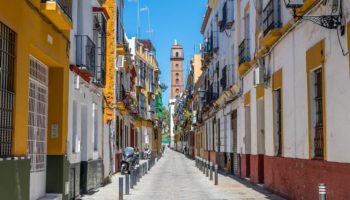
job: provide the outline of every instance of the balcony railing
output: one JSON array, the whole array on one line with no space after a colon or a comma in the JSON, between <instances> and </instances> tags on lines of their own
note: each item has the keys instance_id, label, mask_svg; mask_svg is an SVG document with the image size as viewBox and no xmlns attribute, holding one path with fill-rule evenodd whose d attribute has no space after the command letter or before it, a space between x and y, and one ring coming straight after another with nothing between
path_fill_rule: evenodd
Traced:
<instances>
[{"instance_id":1,"label":"balcony railing","mask_svg":"<svg viewBox=\"0 0 350 200\"><path fill-rule=\"evenodd\" d=\"M96 50L94 42L90 39L90 37L86 35L76 35L76 65L80 68L86 70L90 72L91 76L95 76L96 72L96 57L95 52Z\"/></svg>"},{"instance_id":2,"label":"balcony railing","mask_svg":"<svg viewBox=\"0 0 350 200\"><path fill-rule=\"evenodd\" d=\"M72 19L72 0L41 0L41 3L56 2L60 7L69 19Z\"/></svg>"},{"instance_id":3,"label":"balcony railing","mask_svg":"<svg viewBox=\"0 0 350 200\"><path fill-rule=\"evenodd\" d=\"M263 31L264 35L267 35L271 29L272 30L278 28L280 28L282 23L281 24L280 15L280 9L279 1L277 0L270 0L268 4L266 6L263 11Z\"/></svg>"},{"instance_id":4,"label":"balcony railing","mask_svg":"<svg viewBox=\"0 0 350 200\"><path fill-rule=\"evenodd\" d=\"M239 65L241 65L243 63L250 61L250 55L249 50L250 52L249 43L249 39L244 39L240 45L239 46Z\"/></svg>"},{"instance_id":5,"label":"balcony railing","mask_svg":"<svg viewBox=\"0 0 350 200\"><path fill-rule=\"evenodd\" d=\"M211 103L213 101L217 100L218 96L218 94L213 92L207 92L206 95L206 103Z\"/></svg>"}]
</instances>

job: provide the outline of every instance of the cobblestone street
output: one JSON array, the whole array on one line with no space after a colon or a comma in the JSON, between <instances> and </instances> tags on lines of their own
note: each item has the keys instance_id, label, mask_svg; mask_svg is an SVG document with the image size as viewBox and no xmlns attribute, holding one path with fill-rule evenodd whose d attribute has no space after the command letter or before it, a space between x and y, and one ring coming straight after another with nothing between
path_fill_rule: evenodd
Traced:
<instances>
[{"instance_id":1,"label":"cobblestone street","mask_svg":"<svg viewBox=\"0 0 350 200\"><path fill-rule=\"evenodd\" d=\"M185 200L222 199L275 199L277 200L281 198L259 187L251 185L245 181L239 181L232 178L221 175L219 175L219 185L215 186L213 181L211 181L195 167L194 161L187 158L182 154L171 150L166 150L164 155L148 173L148 174L143 177L134 189L130 189L130 195L124 195L124 199L131 200L164 200L162 199L175 200L183 199ZM99 189L99 191L92 195L86 195L82 198L85 200L97 200L101 199L108 200L118 199L118 181L119 173L113 177L113 183Z\"/></svg>"}]
</instances>

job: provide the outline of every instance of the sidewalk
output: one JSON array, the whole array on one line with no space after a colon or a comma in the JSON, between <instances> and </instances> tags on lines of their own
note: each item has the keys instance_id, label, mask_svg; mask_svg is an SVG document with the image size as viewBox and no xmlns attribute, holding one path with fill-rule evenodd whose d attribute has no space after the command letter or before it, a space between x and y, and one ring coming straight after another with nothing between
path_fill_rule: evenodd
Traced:
<instances>
[{"instance_id":1,"label":"sidewalk","mask_svg":"<svg viewBox=\"0 0 350 200\"><path fill-rule=\"evenodd\" d=\"M85 194L80 198L77 199L81 200L118 200L119 194L119 179L120 177L124 177L124 196L125 194L125 175L123 175L119 172L118 172L111 177L111 183L104 186L96 189L95 191L91 191L90 194ZM140 164L146 163L148 161L146 160L140 160ZM142 180L141 178L140 181Z\"/></svg>"}]
</instances>

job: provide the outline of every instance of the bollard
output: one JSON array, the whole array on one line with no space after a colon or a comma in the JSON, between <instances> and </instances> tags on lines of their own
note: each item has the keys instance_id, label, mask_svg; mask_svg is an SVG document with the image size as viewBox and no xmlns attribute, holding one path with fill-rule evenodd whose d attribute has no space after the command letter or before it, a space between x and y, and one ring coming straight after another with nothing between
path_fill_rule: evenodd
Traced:
<instances>
[{"instance_id":1,"label":"bollard","mask_svg":"<svg viewBox=\"0 0 350 200\"><path fill-rule=\"evenodd\" d=\"M137 171L137 182L141 181L140 180L140 177L141 173L140 175L141 171L140 166L138 166Z\"/></svg>"},{"instance_id":2,"label":"bollard","mask_svg":"<svg viewBox=\"0 0 350 200\"><path fill-rule=\"evenodd\" d=\"M125 177L126 178L125 181L125 194L128 195L129 195L129 189L130 185L129 180L130 176L129 178L129 174L126 174Z\"/></svg>"},{"instance_id":3,"label":"bollard","mask_svg":"<svg viewBox=\"0 0 350 200\"><path fill-rule=\"evenodd\" d=\"M219 165L215 164L215 185L218 185L218 166Z\"/></svg>"},{"instance_id":4,"label":"bollard","mask_svg":"<svg viewBox=\"0 0 350 200\"><path fill-rule=\"evenodd\" d=\"M119 177L119 200L122 200L123 198L123 177Z\"/></svg>"},{"instance_id":5,"label":"bollard","mask_svg":"<svg viewBox=\"0 0 350 200\"><path fill-rule=\"evenodd\" d=\"M326 200L326 185L324 183L320 183L322 184L319 184L319 200Z\"/></svg>"},{"instance_id":6,"label":"bollard","mask_svg":"<svg viewBox=\"0 0 350 200\"><path fill-rule=\"evenodd\" d=\"M130 189L133 189L134 183L134 179L133 181L134 177L134 170L131 171L130 180Z\"/></svg>"},{"instance_id":7,"label":"bollard","mask_svg":"<svg viewBox=\"0 0 350 200\"><path fill-rule=\"evenodd\" d=\"M208 177L209 175L209 161L206 161L205 164L205 176Z\"/></svg>"},{"instance_id":8,"label":"bollard","mask_svg":"<svg viewBox=\"0 0 350 200\"><path fill-rule=\"evenodd\" d=\"M206 164L205 166L206 160L203 160L203 174L205 174L206 168Z\"/></svg>"},{"instance_id":9,"label":"bollard","mask_svg":"<svg viewBox=\"0 0 350 200\"><path fill-rule=\"evenodd\" d=\"M145 169L145 174L149 173L147 172L148 170L147 169L148 167L146 162L144 167Z\"/></svg>"},{"instance_id":10,"label":"bollard","mask_svg":"<svg viewBox=\"0 0 350 200\"><path fill-rule=\"evenodd\" d=\"M202 158L200 158L199 161L199 170L201 171L202 170L202 166L201 161L202 163Z\"/></svg>"},{"instance_id":11,"label":"bollard","mask_svg":"<svg viewBox=\"0 0 350 200\"><path fill-rule=\"evenodd\" d=\"M210 180L213 180L213 164L214 163L210 162Z\"/></svg>"}]
</instances>

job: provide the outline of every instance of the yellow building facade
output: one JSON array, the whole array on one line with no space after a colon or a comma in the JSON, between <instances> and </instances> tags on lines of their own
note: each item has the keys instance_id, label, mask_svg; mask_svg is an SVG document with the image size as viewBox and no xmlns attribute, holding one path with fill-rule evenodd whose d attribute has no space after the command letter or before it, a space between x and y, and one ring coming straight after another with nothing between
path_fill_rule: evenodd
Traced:
<instances>
[{"instance_id":1,"label":"yellow building facade","mask_svg":"<svg viewBox=\"0 0 350 200\"><path fill-rule=\"evenodd\" d=\"M2 41L1 50L6 51L6 42L13 45L14 62L5 67L13 69L13 74L8 74L9 80L13 81L13 91L14 95L12 113L7 116L11 122L11 144L8 152L1 152L1 157L19 157L23 159L0 161L0 173L6 183L0 183L1 187L0 192L5 199L20 199L39 198L47 192L63 193L64 185L67 175L62 167L65 163L63 156L66 152L68 100L69 45L70 46L69 36L72 25L69 11L61 8L56 1L44 2L37 0L30 1L14 0L12 1L0 1L0 16L1 30L0 37ZM21 179L14 181L15 171L21 173ZM13 32L12 38L7 38L9 31ZM7 55L1 54L1 59L8 59ZM6 147L0 140L1 146ZM5 66L0 66L2 71ZM54 174L53 169L58 170ZM5 139L0 136L1 140Z\"/></svg>"}]
</instances>

